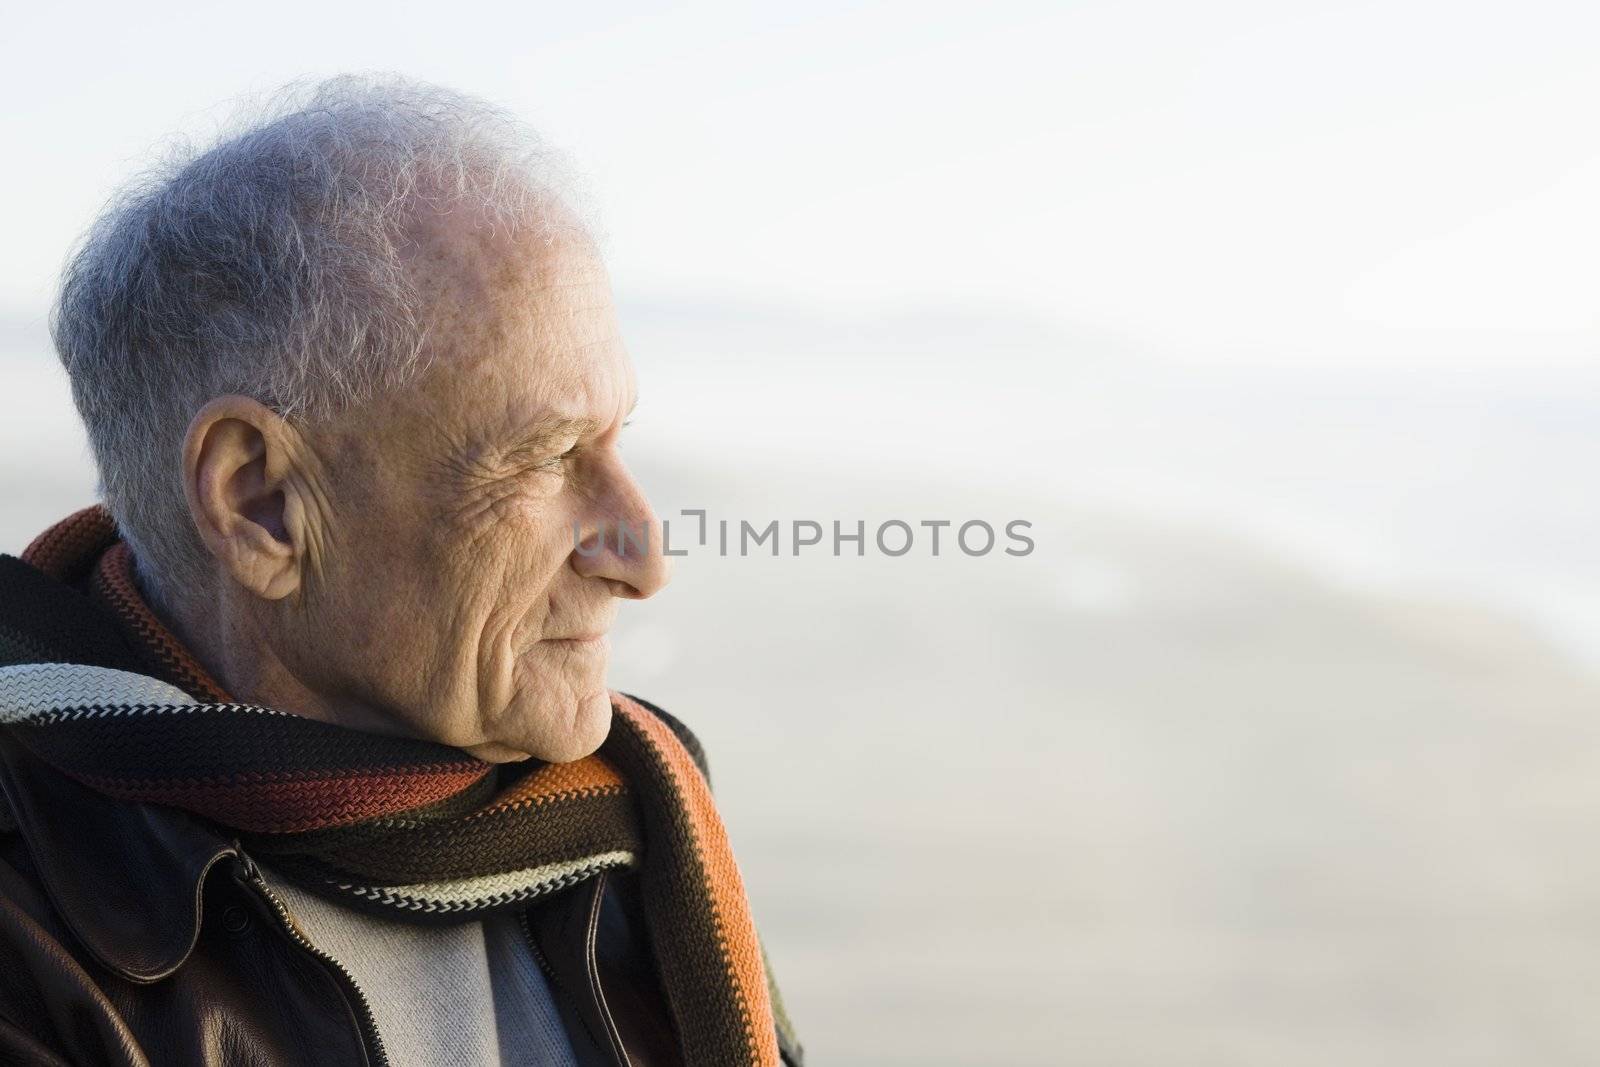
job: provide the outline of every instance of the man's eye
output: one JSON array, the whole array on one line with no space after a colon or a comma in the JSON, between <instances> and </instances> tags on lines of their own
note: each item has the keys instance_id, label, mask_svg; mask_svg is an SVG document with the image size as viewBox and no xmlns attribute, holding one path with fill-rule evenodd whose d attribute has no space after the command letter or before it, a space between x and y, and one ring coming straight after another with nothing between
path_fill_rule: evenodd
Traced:
<instances>
[{"instance_id":1,"label":"man's eye","mask_svg":"<svg viewBox=\"0 0 1600 1067\"><path fill-rule=\"evenodd\" d=\"M539 469L552 470L560 467L577 454L580 449L575 445L562 453L549 458L539 465Z\"/></svg>"}]
</instances>

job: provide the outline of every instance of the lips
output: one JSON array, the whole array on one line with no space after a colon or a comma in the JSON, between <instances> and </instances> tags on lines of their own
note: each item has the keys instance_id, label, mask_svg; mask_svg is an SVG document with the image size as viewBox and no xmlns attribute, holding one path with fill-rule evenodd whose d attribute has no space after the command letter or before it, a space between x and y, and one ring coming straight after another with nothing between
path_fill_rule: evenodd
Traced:
<instances>
[{"instance_id":1,"label":"lips","mask_svg":"<svg viewBox=\"0 0 1600 1067\"><path fill-rule=\"evenodd\" d=\"M609 640L606 634L596 634L546 639L540 642L553 663L575 666L583 665L585 669L596 668L609 659Z\"/></svg>"}]
</instances>

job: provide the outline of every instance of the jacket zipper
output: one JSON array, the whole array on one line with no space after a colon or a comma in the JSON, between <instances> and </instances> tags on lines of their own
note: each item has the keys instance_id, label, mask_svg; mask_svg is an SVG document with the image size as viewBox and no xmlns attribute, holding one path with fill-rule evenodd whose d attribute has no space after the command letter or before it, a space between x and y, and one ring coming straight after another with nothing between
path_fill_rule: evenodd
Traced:
<instances>
[{"instance_id":1,"label":"jacket zipper","mask_svg":"<svg viewBox=\"0 0 1600 1067\"><path fill-rule=\"evenodd\" d=\"M577 995L561 978L540 947L537 940L533 935L527 907L518 911L518 921L525 940L531 951L538 966L557 989L560 995L571 1001L575 1000ZM617 1067L627 1067L626 1061L619 1059L613 1050L611 1056ZM621 1047L620 1036L608 1034L608 1039L614 1042L617 1047ZM579 1010L577 1014L581 1024L582 1014Z\"/></svg>"},{"instance_id":2,"label":"jacket zipper","mask_svg":"<svg viewBox=\"0 0 1600 1067\"><path fill-rule=\"evenodd\" d=\"M355 1007L358 1023L363 1039L374 1055L376 1067L389 1067L390 1062L381 1036L378 1032L369 1001L356 982L350 971L329 954L317 948L296 928L284 903L270 888L254 863L240 851L239 858L244 867L247 878L272 907L284 932L302 949L329 967L341 981L348 998Z\"/></svg>"},{"instance_id":3,"label":"jacket zipper","mask_svg":"<svg viewBox=\"0 0 1600 1067\"><path fill-rule=\"evenodd\" d=\"M549 980L562 990L563 995L571 995L551 965L532 934L531 926L526 906L517 912L518 922L524 937L538 965Z\"/></svg>"}]
</instances>

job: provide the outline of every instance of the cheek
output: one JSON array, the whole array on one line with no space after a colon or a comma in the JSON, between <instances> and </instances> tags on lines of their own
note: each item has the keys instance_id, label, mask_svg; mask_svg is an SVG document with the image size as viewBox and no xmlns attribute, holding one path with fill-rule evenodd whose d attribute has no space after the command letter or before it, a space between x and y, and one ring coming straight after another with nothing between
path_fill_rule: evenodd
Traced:
<instances>
[{"instance_id":1,"label":"cheek","mask_svg":"<svg viewBox=\"0 0 1600 1067\"><path fill-rule=\"evenodd\" d=\"M524 657L535 650L550 618L560 614L560 593L568 556L561 531L546 522L501 522L489 536L480 536L458 552L451 568L456 595L467 607L464 614L478 625L463 627L463 632L479 631L483 650L491 655Z\"/></svg>"},{"instance_id":2,"label":"cheek","mask_svg":"<svg viewBox=\"0 0 1600 1067\"><path fill-rule=\"evenodd\" d=\"M465 573L493 563L508 576L528 579L552 573L567 555L564 548L570 538L561 497L545 492L541 478L524 481L506 480L485 486L434 525L440 532L439 554L449 559L456 571Z\"/></svg>"}]
</instances>

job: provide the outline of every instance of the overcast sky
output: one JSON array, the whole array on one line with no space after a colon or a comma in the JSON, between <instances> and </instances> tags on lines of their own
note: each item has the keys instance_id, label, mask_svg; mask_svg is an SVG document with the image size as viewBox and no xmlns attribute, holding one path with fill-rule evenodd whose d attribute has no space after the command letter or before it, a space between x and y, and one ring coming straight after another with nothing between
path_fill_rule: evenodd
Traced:
<instances>
[{"instance_id":1,"label":"overcast sky","mask_svg":"<svg viewBox=\"0 0 1600 1067\"><path fill-rule=\"evenodd\" d=\"M399 70L499 100L531 119L591 174L608 224L619 291L828 306L933 303L1028 314L1116 336L1171 358L1272 363L1390 364L1575 363L1594 359L1600 332L1600 4L1536 2L1151 2L1024 4L705 4L662 10L603 4L289 3L265 5L198 3L33 5L9 14L5 63L7 252L0 260L0 310L27 317L46 306L64 251L111 189L174 130L205 135L239 98L296 77L352 70Z\"/></svg>"}]
</instances>

